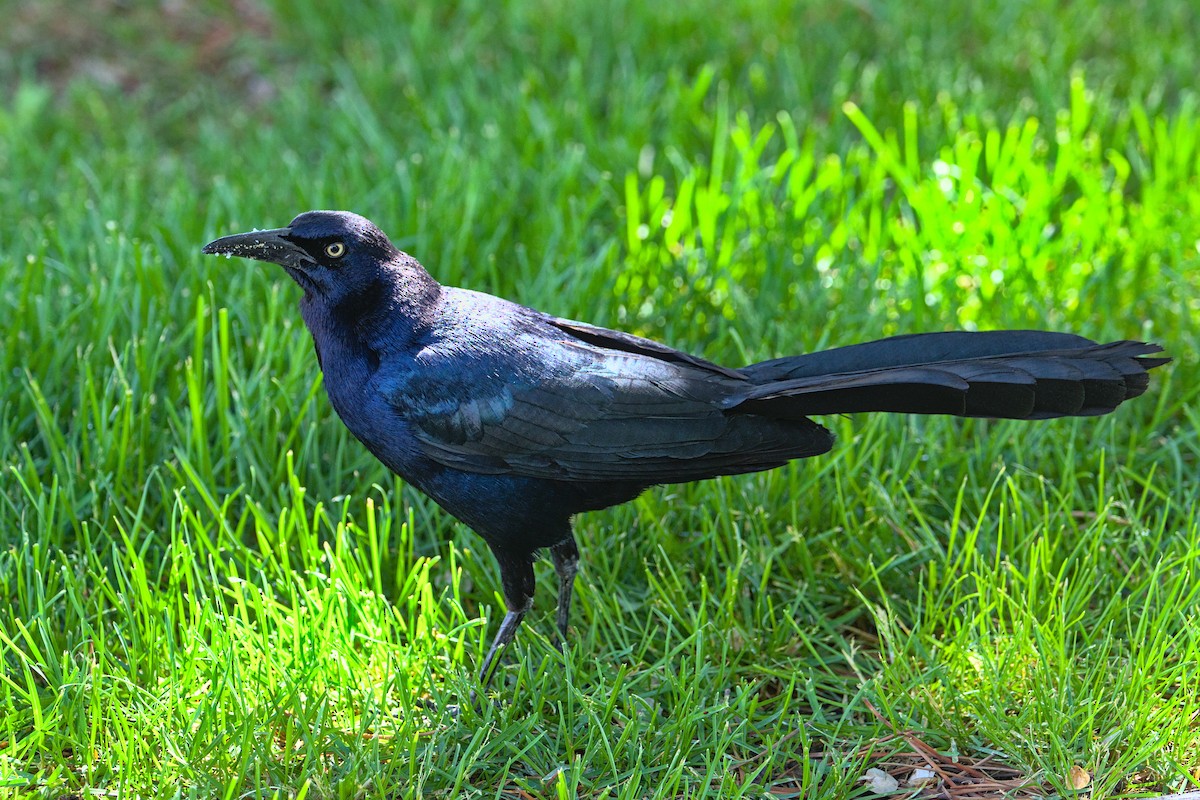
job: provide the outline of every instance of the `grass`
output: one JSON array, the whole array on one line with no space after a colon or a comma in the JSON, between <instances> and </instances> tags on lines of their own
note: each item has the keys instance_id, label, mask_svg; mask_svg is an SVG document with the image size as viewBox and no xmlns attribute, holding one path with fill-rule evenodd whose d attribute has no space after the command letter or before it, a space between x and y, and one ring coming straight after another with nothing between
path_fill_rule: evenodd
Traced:
<instances>
[{"instance_id":1,"label":"grass","mask_svg":"<svg viewBox=\"0 0 1200 800\"><path fill-rule=\"evenodd\" d=\"M951 771L985 760L1034 792L1075 797L1082 769L1092 798L1140 796L1193 787L1199 778L1200 370L1200 125L1193 3L862 3L702 2L652 9L634 3L372 4L132 4L64 4L16 3L5 31L0 135L0 597L11 612L0 614L0 795L218 797L860 797L872 766L906 779L923 744ZM554 648L550 566L540 564L537 605L499 675L501 702L453 715L442 709L465 698L501 609L497 576L482 542L380 467L343 429L327 404L291 285L278 270L199 256L203 242L317 207L346 207L373 217L442 281L494 292L551 312L649 335L732 364L907 331L1020 326L1160 341L1175 358L1142 398L1106 418L1025 424L901 417L826 418L840 440L830 455L764 474L654 490L628 505L578 520L584 557L570 649Z\"/></svg>"}]
</instances>

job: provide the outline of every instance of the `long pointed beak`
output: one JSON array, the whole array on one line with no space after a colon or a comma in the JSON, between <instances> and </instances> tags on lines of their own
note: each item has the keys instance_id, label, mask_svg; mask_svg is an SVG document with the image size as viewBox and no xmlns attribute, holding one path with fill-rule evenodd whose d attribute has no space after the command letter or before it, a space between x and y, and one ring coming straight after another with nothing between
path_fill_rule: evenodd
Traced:
<instances>
[{"instance_id":1,"label":"long pointed beak","mask_svg":"<svg viewBox=\"0 0 1200 800\"><path fill-rule=\"evenodd\" d=\"M278 264L285 267L298 268L315 263L311 256L303 249L289 239L291 228L278 228L231 235L214 240L203 247L202 252L206 254L222 254L247 258Z\"/></svg>"}]
</instances>

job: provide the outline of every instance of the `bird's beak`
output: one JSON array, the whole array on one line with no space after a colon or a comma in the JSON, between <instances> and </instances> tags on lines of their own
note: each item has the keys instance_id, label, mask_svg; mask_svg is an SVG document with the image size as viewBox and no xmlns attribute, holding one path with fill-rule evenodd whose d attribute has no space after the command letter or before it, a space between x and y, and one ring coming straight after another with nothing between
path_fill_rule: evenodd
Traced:
<instances>
[{"instance_id":1,"label":"bird's beak","mask_svg":"<svg viewBox=\"0 0 1200 800\"><path fill-rule=\"evenodd\" d=\"M253 259L278 264L287 268L301 268L315 264L314 259L302 248L289 239L291 228L279 228L232 235L217 239L204 246L202 252L206 254L222 254Z\"/></svg>"}]
</instances>

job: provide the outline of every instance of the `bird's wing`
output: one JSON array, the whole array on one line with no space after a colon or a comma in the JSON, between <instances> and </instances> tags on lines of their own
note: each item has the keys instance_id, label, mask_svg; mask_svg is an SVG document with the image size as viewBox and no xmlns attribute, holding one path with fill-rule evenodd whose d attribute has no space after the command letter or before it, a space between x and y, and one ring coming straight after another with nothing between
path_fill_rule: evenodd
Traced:
<instances>
[{"instance_id":1,"label":"bird's wing","mask_svg":"<svg viewBox=\"0 0 1200 800\"><path fill-rule=\"evenodd\" d=\"M765 469L830 449L832 436L811 420L776 420L722 411L721 400L744 383L725 371L657 344L657 352L635 337L617 338L618 347L604 347L607 331L589 328L579 337L572 322L551 327L560 333L549 339L545 325L512 333L506 341L444 342L420 352L412 369L384 378L380 385L391 407L410 424L424 454L443 464L467 471L580 481L625 480L649 484L678 482Z\"/></svg>"},{"instance_id":2,"label":"bird's wing","mask_svg":"<svg viewBox=\"0 0 1200 800\"><path fill-rule=\"evenodd\" d=\"M744 381L745 377L740 371L727 368L653 340L572 320L545 316L545 322L579 340L607 350L619 351L647 356L670 363L682 364L739 381Z\"/></svg>"}]
</instances>

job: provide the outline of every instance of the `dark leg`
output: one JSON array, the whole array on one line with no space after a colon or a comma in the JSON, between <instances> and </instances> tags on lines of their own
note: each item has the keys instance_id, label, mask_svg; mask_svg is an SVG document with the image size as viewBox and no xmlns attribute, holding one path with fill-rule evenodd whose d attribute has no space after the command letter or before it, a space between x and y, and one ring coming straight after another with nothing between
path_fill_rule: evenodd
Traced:
<instances>
[{"instance_id":1,"label":"dark leg","mask_svg":"<svg viewBox=\"0 0 1200 800\"><path fill-rule=\"evenodd\" d=\"M503 592L507 612L483 662L479 677L482 692L486 690L498 665L498 656L513 639L524 617L532 606L535 583L532 561L529 557L494 551L500 568Z\"/></svg>"},{"instance_id":2,"label":"dark leg","mask_svg":"<svg viewBox=\"0 0 1200 800\"><path fill-rule=\"evenodd\" d=\"M551 548L551 555L559 580L557 616L557 625L560 635L560 649L566 645L574 579L578 570L579 552L573 535L565 541Z\"/></svg>"}]
</instances>

